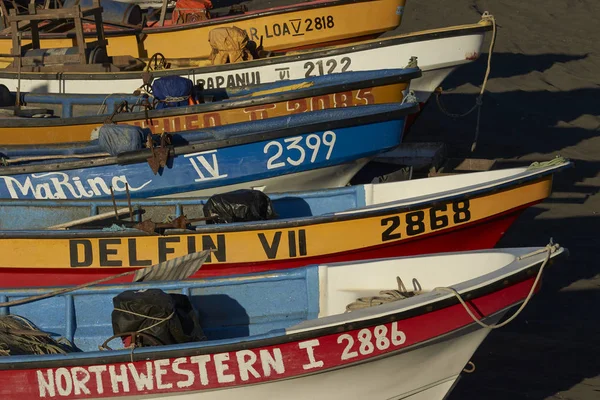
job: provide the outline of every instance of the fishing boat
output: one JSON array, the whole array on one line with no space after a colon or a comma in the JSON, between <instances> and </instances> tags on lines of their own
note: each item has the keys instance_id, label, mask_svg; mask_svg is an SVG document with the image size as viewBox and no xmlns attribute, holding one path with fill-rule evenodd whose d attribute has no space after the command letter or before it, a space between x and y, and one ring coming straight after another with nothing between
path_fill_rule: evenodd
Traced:
<instances>
[{"instance_id":1,"label":"fishing boat","mask_svg":"<svg viewBox=\"0 0 600 400\"><path fill-rule=\"evenodd\" d=\"M139 128L117 125L105 125L100 130L98 140L89 145L39 146L14 147L1 149L4 164L11 166L0 167L0 198L44 199L57 198L78 199L85 193L95 199L110 198L112 192L118 198L124 198L127 191L134 198L183 195L193 196L244 188L258 187L267 192L315 189L344 186L369 159L400 144L406 116L419 110L417 103L401 103L324 110L229 125L179 134L161 135L147 135ZM125 139L124 147L114 146L110 143ZM77 187L75 192L70 192L65 184Z\"/></svg>"},{"instance_id":2,"label":"fishing boat","mask_svg":"<svg viewBox=\"0 0 600 400\"><path fill-rule=\"evenodd\" d=\"M539 248L513 248L353 263L314 265L294 270L214 279L99 286L1 310L30 320L40 331L67 338L78 351L63 354L11 355L0 358L0 396L6 400L103 398L107 397L195 399L290 399L323 398L344 400L348 398L442 400L452 388L475 351L491 330L512 307L527 303L538 287L539 280L548 263L563 257L567 251L556 244ZM115 336L111 321L130 309L117 306L116 297L157 289L185 295L198 318L206 340L164 345L154 337L154 345L126 348L116 340L107 345L106 340ZM0 290L0 299L5 302L48 293L47 289ZM165 314L152 319L153 327L172 318ZM147 344L153 331L145 330L143 337ZM412 282L407 290L396 282Z\"/></svg>"},{"instance_id":3,"label":"fishing boat","mask_svg":"<svg viewBox=\"0 0 600 400\"><path fill-rule=\"evenodd\" d=\"M303 193L299 192L270 195L277 219L229 223L193 222L203 219L205 199L169 199L118 201L89 199L94 193L77 190L82 185L94 185L94 181L78 181L57 175L44 177L60 183L65 198L85 193L89 200L5 200L0 202L0 253L4 255L0 268L0 282L7 287L77 284L133 268L139 268L201 250L214 250L197 276L218 276L298 267L313 263L325 263L442 252L492 248L524 209L545 199L551 192L552 174L570 166L569 162L558 159L546 164L518 168L463 174L381 184L371 184ZM155 230L152 223L176 219L177 223L161 225L169 229ZM33 177L30 183L20 183L20 187L39 188ZM23 195L18 191L18 197L33 197L30 192ZM123 180L115 188L125 188ZM9 182L6 177L0 177L5 185Z\"/></svg>"},{"instance_id":4,"label":"fishing boat","mask_svg":"<svg viewBox=\"0 0 600 400\"><path fill-rule=\"evenodd\" d=\"M316 0L307 2L254 11L235 12L234 15L226 15L186 24L169 24L167 20L165 26L160 26L158 21L142 28L124 28L106 31L108 56L132 56L137 58L148 59L158 52L168 59L187 58L209 58L212 51L209 41L209 34L213 29L235 26L247 32L249 39L266 51L288 51L294 49L328 45L348 41L355 41L376 36L399 26L403 12L405 0ZM69 31L48 33L41 30L40 48L69 48L73 46L75 33ZM11 35L7 32L0 35L0 54L10 54L13 44ZM12 58L0 58L0 67L5 67L12 63ZM30 37L23 35L22 44L26 45L31 42ZM86 39L93 39L94 32L87 32Z\"/></svg>"},{"instance_id":5,"label":"fishing boat","mask_svg":"<svg viewBox=\"0 0 600 400\"><path fill-rule=\"evenodd\" d=\"M193 68L177 68L158 70L148 72L154 78L175 75L183 76L209 89L241 86L246 85L307 78L341 72L378 70L382 68L404 68L408 59L415 56L423 73L422 77L412 81L411 85L420 103L425 103L431 94L451 72L461 65L472 62L478 58L485 34L492 28L492 23L486 18L477 23L391 36L380 39L360 42L231 64L202 66ZM20 81L21 91L40 93L92 93L103 94L132 92L142 85L142 72L114 72L82 73L72 72L54 73L22 72ZM0 83L14 92L17 88L17 73L0 70Z\"/></svg>"},{"instance_id":6,"label":"fishing boat","mask_svg":"<svg viewBox=\"0 0 600 400\"><path fill-rule=\"evenodd\" d=\"M241 87L203 90L184 78L161 78L153 83L150 95L77 95L28 93L22 96L21 103L42 113L49 109L62 118L10 118L0 119L2 130L0 145L35 145L89 141L93 131L109 121L114 123L135 125L144 128L149 128L153 133L180 132L255 120L332 108L401 102L408 91L409 81L422 75L418 67L375 71L345 73L299 80ZM166 102L170 98L178 98L180 102Z\"/></svg>"}]
</instances>

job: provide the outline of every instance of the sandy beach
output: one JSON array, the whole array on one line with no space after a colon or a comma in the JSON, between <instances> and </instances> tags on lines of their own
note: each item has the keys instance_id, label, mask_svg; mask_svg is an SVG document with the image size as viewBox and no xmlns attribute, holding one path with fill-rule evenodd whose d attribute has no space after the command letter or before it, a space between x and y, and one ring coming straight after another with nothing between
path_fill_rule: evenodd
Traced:
<instances>
[{"instance_id":1,"label":"sandy beach","mask_svg":"<svg viewBox=\"0 0 600 400\"><path fill-rule=\"evenodd\" d=\"M550 237L570 250L570 259L546 272L541 292L514 322L492 333L472 359L476 366L475 373L463 377L451 395L450 400L562 399L577 400L600 399L600 320L597 308L600 303L600 263L599 258L600 188L600 53L598 17L600 13L600 2L594 0L564 1L484 1L458 0L451 2L442 0L412 1L408 0L402 25L396 32L406 32L442 26L474 22L486 10L495 16L498 27L489 80L483 102L479 140L475 153L469 153L476 122L475 113L461 119L449 118L440 111L434 100L429 104L415 125L409 141L439 141L447 143L450 156L497 159L497 166L527 165L532 161L548 160L559 154L575 162L575 167L556 176L553 194L547 201L526 211L498 245L503 247L545 245ZM450 112L459 113L472 107L485 72L490 34L478 62L459 68L443 85L443 101Z\"/></svg>"}]
</instances>

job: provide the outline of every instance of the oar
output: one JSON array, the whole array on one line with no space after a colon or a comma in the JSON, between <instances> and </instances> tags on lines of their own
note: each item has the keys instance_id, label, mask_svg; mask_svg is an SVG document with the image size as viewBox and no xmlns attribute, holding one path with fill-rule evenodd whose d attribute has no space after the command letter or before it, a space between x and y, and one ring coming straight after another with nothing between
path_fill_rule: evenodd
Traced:
<instances>
[{"instance_id":1,"label":"oar","mask_svg":"<svg viewBox=\"0 0 600 400\"><path fill-rule=\"evenodd\" d=\"M133 281L138 282L178 280L182 280L187 278L197 272L208 257L212 249L199 252L193 253L166 261L146 268L129 271L72 287L58 289L54 291L17 300L0 303L0 307L9 307L23 304L71 292L129 275L134 275Z\"/></svg>"}]
</instances>

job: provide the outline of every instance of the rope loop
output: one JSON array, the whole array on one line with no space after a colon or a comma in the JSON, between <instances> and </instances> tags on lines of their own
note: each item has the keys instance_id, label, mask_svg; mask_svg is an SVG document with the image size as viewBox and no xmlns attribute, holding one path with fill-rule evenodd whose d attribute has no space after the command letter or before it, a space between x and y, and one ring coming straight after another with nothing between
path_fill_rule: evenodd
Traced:
<instances>
[{"instance_id":1,"label":"rope loop","mask_svg":"<svg viewBox=\"0 0 600 400\"><path fill-rule=\"evenodd\" d=\"M515 313L508 319L501 323L493 325L488 325L475 316L462 297L453 287L436 287L434 290L447 292L453 294L459 301L473 321L484 328L489 329L495 329L503 327L514 320L522 311L529 302L533 295L545 268L550 259L552 254L557 251L560 247L558 244L554 244L551 239L549 244L542 249L517 257L517 260L521 260L542 253L546 252L547 254L540 268L532 286L527 296L524 301Z\"/></svg>"}]
</instances>

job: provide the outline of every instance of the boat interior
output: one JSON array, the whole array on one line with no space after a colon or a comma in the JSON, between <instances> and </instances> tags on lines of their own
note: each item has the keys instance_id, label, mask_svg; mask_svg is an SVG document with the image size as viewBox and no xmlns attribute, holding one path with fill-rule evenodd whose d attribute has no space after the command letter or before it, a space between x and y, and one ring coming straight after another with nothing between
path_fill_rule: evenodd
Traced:
<instances>
[{"instance_id":1,"label":"boat interior","mask_svg":"<svg viewBox=\"0 0 600 400\"><path fill-rule=\"evenodd\" d=\"M349 186L341 188L286 194L269 194L277 219L268 221L238 222L227 224L228 229L240 226L249 226L288 223L297 223L299 219L361 213L388 208L406 206L414 204L429 204L435 200L440 201L463 194L505 185L516 180L540 176L538 171L525 168L508 169L386 183ZM189 221L184 231L215 230L216 226L203 220L206 198L182 199L131 200L131 210L127 200L98 200L94 201L78 200L0 200L0 231L26 231L50 229L67 229L71 231L95 229L100 230L115 224L129 229L128 234L142 233L139 224L144 221L171 221L183 216ZM160 230L162 234L174 234L183 232L173 226ZM92 222L89 217L96 217ZM117 215L115 209L121 210Z\"/></svg>"},{"instance_id":2,"label":"boat interior","mask_svg":"<svg viewBox=\"0 0 600 400\"><path fill-rule=\"evenodd\" d=\"M169 282L152 282L123 285L100 285L8 308L0 308L0 315L15 314L27 319L42 331L51 333L54 338L62 337L73 343L75 351L96 352L101 344L114 334L110 318L114 308L112 299L123 291L159 288L168 293L179 293L189 297L207 341L135 349L136 353L171 349L210 346L281 336L287 333L346 323L353 320L367 319L372 316L401 312L438 301L451 295L432 290L440 286L451 286L460 292L485 286L505 278L544 259L545 253L520 260L516 258L533 250L529 248L521 248L438 255L303 267L298 269L240 276ZM379 295L380 290L399 290L399 301L393 301L383 305L358 307L347 313L346 307L361 297ZM53 288L0 290L0 302L12 301L48 292ZM18 356L13 358L0 357L0 363L24 361L33 356ZM116 351L123 346L117 338L109 346ZM405 288L398 288L398 277L404 282ZM44 357L65 357L61 355L45 355ZM440 264L449 267L440 269Z\"/></svg>"}]
</instances>

